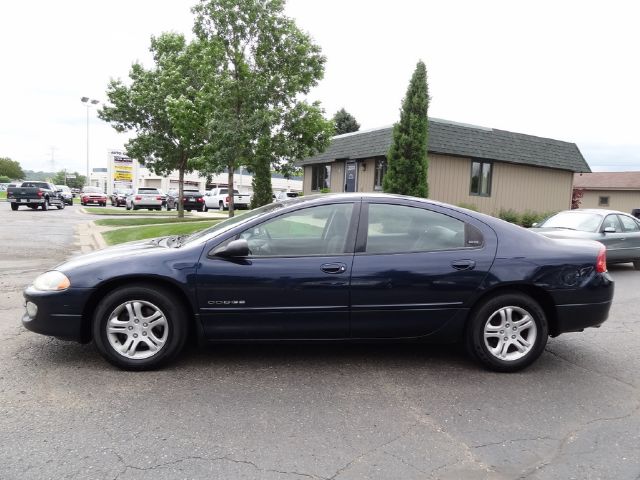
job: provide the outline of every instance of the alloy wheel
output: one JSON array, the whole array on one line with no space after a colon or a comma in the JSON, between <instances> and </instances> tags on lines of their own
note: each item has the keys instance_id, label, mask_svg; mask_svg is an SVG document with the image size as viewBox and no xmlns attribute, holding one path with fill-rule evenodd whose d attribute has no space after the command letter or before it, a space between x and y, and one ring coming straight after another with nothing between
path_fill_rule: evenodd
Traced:
<instances>
[{"instance_id":1,"label":"alloy wheel","mask_svg":"<svg viewBox=\"0 0 640 480\"><path fill-rule=\"evenodd\" d=\"M514 361L524 357L531 351L535 344L538 331L536 324L531 314L523 308L516 306L504 306L493 313L485 323L483 331L483 336L485 345L490 354L496 358L505 361Z\"/></svg>"},{"instance_id":2,"label":"alloy wheel","mask_svg":"<svg viewBox=\"0 0 640 480\"><path fill-rule=\"evenodd\" d=\"M155 305L150 302L141 300L132 300L121 304L111 313L106 323L106 330L108 341L113 350L125 358L137 360L146 359L158 354L166 344L169 332L169 326L165 314Z\"/></svg>"}]
</instances>

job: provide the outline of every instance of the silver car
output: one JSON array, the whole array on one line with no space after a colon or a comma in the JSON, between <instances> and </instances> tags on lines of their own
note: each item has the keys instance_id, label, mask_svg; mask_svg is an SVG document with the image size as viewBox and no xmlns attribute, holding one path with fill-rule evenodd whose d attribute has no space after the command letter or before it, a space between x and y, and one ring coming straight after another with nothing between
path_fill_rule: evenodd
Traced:
<instances>
[{"instance_id":1,"label":"silver car","mask_svg":"<svg viewBox=\"0 0 640 480\"><path fill-rule=\"evenodd\" d=\"M607 249L607 264L633 262L634 268L640 271L640 221L632 216L619 211L600 209L577 209L560 212L535 225L531 230L551 238L580 239L596 240L605 245Z\"/></svg>"},{"instance_id":2,"label":"silver car","mask_svg":"<svg viewBox=\"0 0 640 480\"><path fill-rule=\"evenodd\" d=\"M142 208L150 210L161 210L164 203L164 195L158 188L144 187L138 188L131 194L126 197L126 210L136 210Z\"/></svg>"}]
</instances>

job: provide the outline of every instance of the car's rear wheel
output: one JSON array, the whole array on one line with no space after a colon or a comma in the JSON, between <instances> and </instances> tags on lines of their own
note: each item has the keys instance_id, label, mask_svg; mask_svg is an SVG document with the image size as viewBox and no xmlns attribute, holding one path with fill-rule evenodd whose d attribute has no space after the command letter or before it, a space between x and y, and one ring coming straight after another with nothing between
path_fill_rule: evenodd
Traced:
<instances>
[{"instance_id":1,"label":"car's rear wheel","mask_svg":"<svg viewBox=\"0 0 640 480\"><path fill-rule=\"evenodd\" d=\"M187 335L188 325L182 302L167 290L142 284L120 288L108 294L99 304L96 310L93 323L93 338L99 351L107 361L121 368L129 370L147 370L157 368L170 361L183 349Z\"/></svg>"},{"instance_id":2,"label":"car's rear wheel","mask_svg":"<svg viewBox=\"0 0 640 480\"><path fill-rule=\"evenodd\" d=\"M17 211L19 207L19 205L17 203L13 202L12 201L11 206L12 211Z\"/></svg>"},{"instance_id":3,"label":"car's rear wheel","mask_svg":"<svg viewBox=\"0 0 640 480\"><path fill-rule=\"evenodd\" d=\"M42 205L42 210L44 211L48 210L48 200L45 199L43 204Z\"/></svg>"},{"instance_id":4,"label":"car's rear wheel","mask_svg":"<svg viewBox=\"0 0 640 480\"><path fill-rule=\"evenodd\" d=\"M202 209L201 211L203 212L207 212L208 210L208 208L206 204L207 203L203 204Z\"/></svg>"},{"instance_id":5,"label":"car's rear wheel","mask_svg":"<svg viewBox=\"0 0 640 480\"><path fill-rule=\"evenodd\" d=\"M58 209L61 210L65 208L65 204L64 201L62 202L58 205L57 206Z\"/></svg>"},{"instance_id":6,"label":"car's rear wheel","mask_svg":"<svg viewBox=\"0 0 640 480\"><path fill-rule=\"evenodd\" d=\"M222 201L220 201L219 204L219 209L220 211L224 211L225 210L224 205Z\"/></svg>"},{"instance_id":7,"label":"car's rear wheel","mask_svg":"<svg viewBox=\"0 0 640 480\"><path fill-rule=\"evenodd\" d=\"M503 372L512 372L520 370L530 365L541 355L547 342L548 334L548 325L544 311L537 302L527 295L516 292L501 294L482 303L472 312L466 335L466 346L470 354L486 367L492 370Z\"/></svg>"}]
</instances>

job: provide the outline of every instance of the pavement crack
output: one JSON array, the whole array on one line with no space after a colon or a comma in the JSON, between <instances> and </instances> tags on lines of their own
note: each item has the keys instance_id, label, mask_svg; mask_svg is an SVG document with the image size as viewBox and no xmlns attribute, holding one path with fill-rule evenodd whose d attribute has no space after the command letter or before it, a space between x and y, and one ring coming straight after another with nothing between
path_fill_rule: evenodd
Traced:
<instances>
[{"instance_id":1,"label":"pavement crack","mask_svg":"<svg viewBox=\"0 0 640 480\"><path fill-rule=\"evenodd\" d=\"M534 441L545 440L557 440L559 439L547 436L536 436L538 437L525 438L509 439L495 442L491 442L483 444L477 445L472 445L471 448L477 449L496 445L500 445L518 442Z\"/></svg>"},{"instance_id":2,"label":"pavement crack","mask_svg":"<svg viewBox=\"0 0 640 480\"><path fill-rule=\"evenodd\" d=\"M429 473L421 469L399 456L385 450L382 450L385 454L397 459L398 460L405 465L406 465L423 474L428 475Z\"/></svg>"},{"instance_id":3,"label":"pavement crack","mask_svg":"<svg viewBox=\"0 0 640 480\"><path fill-rule=\"evenodd\" d=\"M638 404L627 414L614 417L606 417L596 418L583 423L579 426L568 433L562 438L555 452L546 460L539 463L522 473L518 478L518 480L523 480L545 468L563 455L567 446L573 442L581 430L585 429L588 426L600 422L606 422L619 420L623 420L632 416L640 411L640 400Z\"/></svg>"},{"instance_id":4,"label":"pavement crack","mask_svg":"<svg viewBox=\"0 0 640 480\"><path fill-rule=\"evenodd\" d=\"M417 423L412 425L402 433L391 439L358 455L341 467L331 476L326 480L333 480L343 473L351 468L355 463L369 455L381 449L407 435L411 430L415 428L418 424Z\"/></svg>"},{"instance_id":5,"label":"pavement crack","mask_svg":"<svg viewBox=\"0 0 640 480\"><path fill-rule=\"evenodd\" d=\"M226 461L237 464L241 464L250 466L260 472L267 473L276 473L286 475L322 480L327 478L311 474L294 471L287 471L274 469L262 468L254 462L248 460L236 459L227 455L211 458L199 456L187 456L167 462L160 463L146 467L131 465L125 463L121 455L112 450L124 468L113 478L116 480L129 470L144 471L151 471L179 464L183 462L195 460L214 463L222 461Z\"/></svg>"}]
</instances>

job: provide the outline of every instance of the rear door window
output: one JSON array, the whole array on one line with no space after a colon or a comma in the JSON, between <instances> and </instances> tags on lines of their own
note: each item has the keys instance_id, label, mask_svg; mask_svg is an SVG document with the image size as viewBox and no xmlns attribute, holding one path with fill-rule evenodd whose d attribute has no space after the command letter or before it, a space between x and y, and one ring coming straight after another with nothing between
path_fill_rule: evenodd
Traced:
<instances>
[{"instance_id":1,"label":"rear door window","mask_svg":"<svg viewBox=\"0 0 640 480\"><path fill-rule=\"evenodd\" d=\"M381 254L448 250L480 247L483 243L482 235L476 228L464 222L444 214L421 208L398 205L380 204L369 204L366 247L365 253Z\"/></svg>"}]
</instances>

